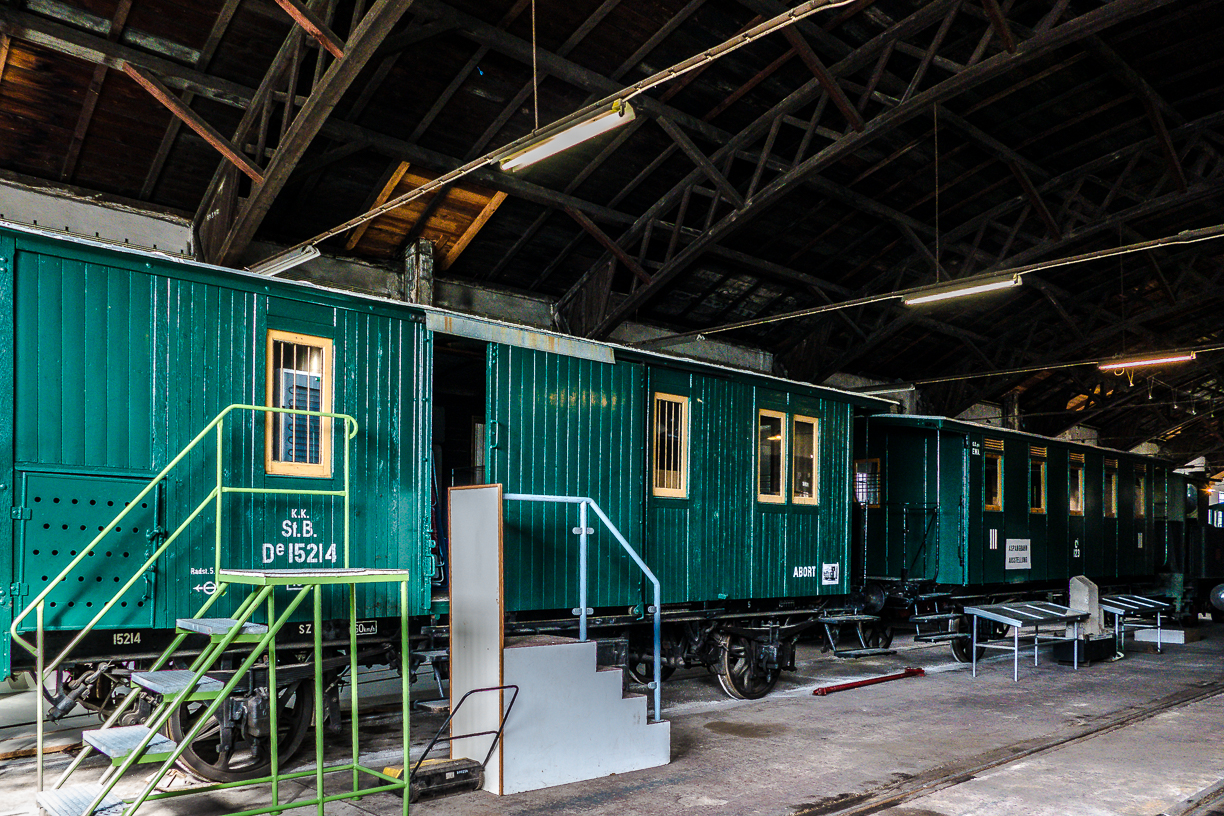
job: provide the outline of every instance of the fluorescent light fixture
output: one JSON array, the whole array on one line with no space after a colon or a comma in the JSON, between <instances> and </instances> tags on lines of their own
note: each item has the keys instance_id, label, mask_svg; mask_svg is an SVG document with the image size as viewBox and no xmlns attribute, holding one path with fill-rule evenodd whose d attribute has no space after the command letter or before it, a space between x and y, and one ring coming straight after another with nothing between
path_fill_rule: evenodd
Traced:
<instances>
[{"instance_id":1,"label":"fluorescent light fixture","mask_svg":"<svg viewBox=\"0 0 1224 816\"><path fill-rule=\"evenodd\" d=\"M319 257L321 253L314 245L308 245L287 253L274 256L261 262L248 267L248 271L257 274L268 276L275 276L303 263Z\"/></svg>"},{"instance_id":2,"label":"fluorescent light fixture","mask_svg":"<svg viewBox=\"0 0 1224 816\"><path fill-rule=\"evenodd\" d=\"M635 112L628 102L617 100L610 109L598 112L587 118L574 123L560 131L535 142L506 158L501 160L500 167L503 171L514 170L534 163L627 123L635 118Z\"/></svg>"},{"instance_id":3,"label":"fluorescent light fixture","mask_svg":"<svg viewBox=\"0 0 1224 816\"><path fill-rule=\"evenodd\" d=\"M1153 356L1122 359L1116 359L1099 363L1097 368L1102 371L1110 371L1131 368L1194 361L1196 357L1196 351L1171 351L1157 353Z\"/></svg>"},{"instance_id":4,"label":"fluorescent light fixture","mask_svg":"<svg viewBox=\"0 0 1224 816\"><path fill-rule=\"evenodd\" d=\"M920 291L904 297L904 305L915 305L963 297L1012 287L1022 283L1020 275L1008 275L1006 276L950 284L924 291Z\"/></svg>"}]
</instances>

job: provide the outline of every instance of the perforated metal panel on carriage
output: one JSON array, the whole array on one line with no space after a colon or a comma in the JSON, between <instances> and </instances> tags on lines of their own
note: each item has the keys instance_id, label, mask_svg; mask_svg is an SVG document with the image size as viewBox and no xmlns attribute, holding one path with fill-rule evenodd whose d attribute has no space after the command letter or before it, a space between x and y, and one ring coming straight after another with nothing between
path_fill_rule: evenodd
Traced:
<instances>
[{"instance_id":1,"label":"perforated metal panel on carriage","mask_svg":"<svg viewBox=\"0 0 1224 816\"><path fill-rule=\"evenodd\" d=\"M124 478L51 474L25 474L22 520L18 523L22 582L38 589L44 587L122 510L126 503L139 492L142 482ZM106 538L47 599L46 629L77 629L88 623L154 549L147 536L156 526L156 506L151 494L125 518L120 528L107 534ZM145 579L133 585L101 622L103 628L153 626L153 574L147 574Z\"/></svg>"}]
</instances>

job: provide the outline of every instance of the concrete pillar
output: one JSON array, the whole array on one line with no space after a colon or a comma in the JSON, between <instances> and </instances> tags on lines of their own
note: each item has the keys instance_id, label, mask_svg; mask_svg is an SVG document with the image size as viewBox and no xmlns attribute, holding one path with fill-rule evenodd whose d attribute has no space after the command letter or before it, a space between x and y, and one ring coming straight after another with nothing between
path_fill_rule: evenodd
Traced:
<instances>
[{"instance_id":1,"label":"concrete pillar","mask_svg":"<svg viewBox=\"0 0 1224 816\"><path fill-rule=\"evenodd\" d=\"M1013 391L1004 395L1003 400L1003 426L1013 430L1021 430L1020 426L1019 405L1019 392Z\"/></svg>"},{"instance_id":2,"label":"concrete pillar","mask_svg":"<svg viewBox=\"0 0 1224 816\"><path fill-rule=\"evenodd\" d=\"M1078 626L1082 637L1094 637L1104 634L1103 614L1100 608L1099 597L1099 590L1096 584L1082 575L1073 577L1069 584L1069 600L1068 605L1073 609L1086 611L1090 613L1088 618ZM1067 626L1067 636L1073 636L1073 627Z\"/></svg>"},{"instance_id":3,"label":"concrete pillar","mask_svg":"<svg viewBox=\"0 0 1224 816\"><path fill-rule=\"evenodd\" d=\"M404 271L402 283L402 299L409 302L427 305L433 305L434 263L434 247L432 241L422 238L416 240L406 248L404 256Z\"/></svg>"}]
</instances>

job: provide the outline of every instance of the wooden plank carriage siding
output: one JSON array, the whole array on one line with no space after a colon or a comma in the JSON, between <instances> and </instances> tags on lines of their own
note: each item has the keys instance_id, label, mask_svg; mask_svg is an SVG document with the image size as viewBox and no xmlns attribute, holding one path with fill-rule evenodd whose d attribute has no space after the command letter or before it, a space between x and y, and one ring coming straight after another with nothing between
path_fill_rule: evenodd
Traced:
<instances>
[{"instance_id":1,"label":"wooden plank carriage siding","mask_svg":"<svg viewBox=\"0 0 1224 816\"><path fill-rule=\"evenodd\" d=\"M134 494L225 406L234 403L265 404L266 332L273 328L333 339L335 351L333 410L355 415L361 431L353 443L351 563L371 567L406 566L412 570L411 613L420 615L429 609L428 513L428 446L430 345L418 313L341 294L21 233L0 232L0 257L16 244L15 293L3 332L15 339L14 408L0 416L0 435L13 417L15 468L0 472L0 481L20 487L27 474L55 487L57 476L128 482ZM254 499L227 495L228 551L222 564L238 567L263 564L263 544L283 542L281 523L296 511L309 516L318 539L337 545L337 564L343 552L339 499ZM213 557L212 509L206 511L161 561L142 594L154 605L148 625L171 628L175 618L191 614L206 596L198 587L209 581ZM264 421L240 412L229 417L224 442L227 485L318 488L342 486L342 425L336 427L332 479L269 476L264 473ZM162 526L171 531L201 501L215 482L215 441L211 437L174 474L158 498ZM43 573L62 566L119 509L99 506L91 529L66 531L53 559L27 552L38 537L30 522L18 522L13 579L38 591ZM398 615L398 595L375 585L359 590L360 617ZM126 533L129 558L113 566L116 574L129 575L150 547L145 528ZM100 543L98 559L119 558L120 548ZM21 574L21 566L38 559L42 569ZM96 601L111 597L99 584ZM17 506L36 497L15 495ZM339 605L326 614L347 616Z\"/></svg>"},{"instance_id":2,"label":"wooden plank carriage siding","mask_svg":"<svg viewBox=\"0 0 1224 816\"><path fill-rule=\"evenodd\" d=\"M696 602L814 596L846 593L849 585L851 404L832 398L820 398L810 389L787 391L764 387L745 377L706 374L661 366L650 366L650 391L689 397L690 422L688 496L683 498L654 496L647 485L646 558L661 579L664 603ZM770 504L757 501L756 468L757 418L760 408L786 414L788 440L792 436L794 414L817 419L817 505L795 504L792 499L793 479L788 445L784 503ZM838 563L838 582L822 586L821 566Z\"/></svg>"},{"instance_id":3,"label":"wooden plank carriage siding","mask_svg":"<svg viewBox=\"0 0 1224 816\"><path fill-rule=\"evenodd\" d=\"M932 417L877 416L869 419L860 458L880 458L883 489L882 507L867 509L863 575L930 580L953 586L997 585L1033 582L1062 583L1080 573L1098 581L1132 580L1155 575L1180 545L1185 518L1185 479L1159 459ZM989 453L1002 454L1003 510L985 509L984 461ZM923 552L917 552L923 538L901 522L905 509L937 507L938 520ZM1083 456L1084 490L1082 514L1069 511L1069 488L1072 453ZM1045 462L1045 512L1032 512L1030 501L1030 465L1034 458ZM1007 539L1029 540L1031 569L1006 569ZM1114 472L1118 481L1117 517L1105 516L1106 471ZM1134 479L1140 466L1146 479L1143 514L1136 518ZM1156 483L1164 486L1165 503L1155 503ZM992 449L988 440L1002 444L1002 450Z\"/></svg>"}]
</instances>

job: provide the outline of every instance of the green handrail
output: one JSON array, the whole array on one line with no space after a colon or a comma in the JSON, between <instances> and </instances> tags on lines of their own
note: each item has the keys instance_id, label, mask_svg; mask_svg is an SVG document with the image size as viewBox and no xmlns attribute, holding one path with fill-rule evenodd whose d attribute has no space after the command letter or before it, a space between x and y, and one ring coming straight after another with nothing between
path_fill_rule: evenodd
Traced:
<instances>
[{"instance_id":1,"label":"green handrail","mask_svg":"<svg viewBox=\"0 0 1224 816\"><path fill-rule=\"evenodd\" d=\"M244 404L232 404L223 410L196 435L84 549L15 617L10 627L10 634L15 642L39 660L38 683L42 685L47 674L56 669L71 652L111 609L211 502L216 501L216 530L215 575L220 573L222 500L225 492L293 493L300 495L343 496L345 505L344 522L344 566L349 567L350 441L357 435L359 426L355 418L347 414ZM136 572L76 635L48 666L42 651L43 631L42 608L49 593L78 566L110 532L160 483L215 429L217 433L217 484L200 505L163 542ZM227 488L223 483L222 438L225 417L236 410L309 416L341 420L345 422L347 431L344 435L344 489L340 491L308 490L263 490ZM18 626L35 610L39 611L35 646L20 636Z\"/></svg>"}]
</instances>

